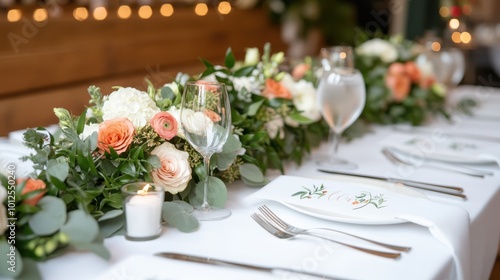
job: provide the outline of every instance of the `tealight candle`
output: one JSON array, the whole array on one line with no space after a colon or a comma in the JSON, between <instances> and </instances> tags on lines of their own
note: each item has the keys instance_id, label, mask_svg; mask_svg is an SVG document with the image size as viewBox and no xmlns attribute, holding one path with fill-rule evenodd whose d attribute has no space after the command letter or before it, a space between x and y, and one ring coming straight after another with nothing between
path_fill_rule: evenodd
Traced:
<instances>
[{"instance_id":1,"label":"tealight candle","mask_svg":"<svg viewBox=\"0 0 500 280\"><path fill-rule=\"evenodd\" d=\"M162 188L151 183L141 182L127 184L122 187L122 192L124 196L125 227L126 231L125 236L128 240L140 241L141 240L149 240L159 237L161 230L161 214L164 195L164 191Z\"/></svg>"}]
</instances>

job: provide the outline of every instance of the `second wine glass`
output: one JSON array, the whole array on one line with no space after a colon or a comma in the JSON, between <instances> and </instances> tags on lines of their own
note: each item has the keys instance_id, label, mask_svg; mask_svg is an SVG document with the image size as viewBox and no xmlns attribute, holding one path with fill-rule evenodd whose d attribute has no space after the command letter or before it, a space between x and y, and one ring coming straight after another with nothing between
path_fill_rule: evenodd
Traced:
<instances>
[{"instance_id":1,"label":"second wine glass","mask_svg":"<svg viewBox=\"0 0 500 280\"><path fill-rule=\"evenodd\" d=\"M232 212L228 209L215 207L210 205L208 201L208 193L210 170L210 159L212 155L222 149L229 135L231 128L231 113L230 104L225 84L213 82L196 81L198 82L189 82L186 84L182 98L180 114L181 127L186 138L190 145L201 154L204 160L205 174L203 193L203 202L201 206L195 207L193 215L200 220L220 220L229 217Z\"/></svg>"},{"instance_id":2,"label":"second wine glass","mask_svg":"<svg viewBox=\"0 0 500 280\"><path fill-rule=\"evenodd\" d=\"M360 116L365 104L365 86L363 76L358 70L354 68L352 48L347 46L340 46L322 49L322 63L324 72L320 80L317 91L318 97L318 103L324 119L330 127L330 136L331 154L317 161L320 166L333 168L350 169L356 168L357 165L346 160L337 157L337 151L341 136L344 130L354 123L355 120Z\"/></svg>"}]
</instances>

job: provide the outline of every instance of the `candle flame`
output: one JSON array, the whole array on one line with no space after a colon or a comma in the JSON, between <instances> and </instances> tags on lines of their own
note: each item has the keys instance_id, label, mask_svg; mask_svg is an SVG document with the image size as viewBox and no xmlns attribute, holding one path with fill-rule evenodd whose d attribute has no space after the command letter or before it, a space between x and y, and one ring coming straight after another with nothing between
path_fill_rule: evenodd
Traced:
<instances>
[{"instance_id":1,"label":"candle flame","mask_svg":"<svg viewBox=\"0 0 500 280\"><path fill-rule=\"evenodd\" d=\"M143 195L147 194L148 191L151 186L148 184L146 184L143 188L142 190L138 190L137 193L141 195Z\"/></svg>"}]
</instances>

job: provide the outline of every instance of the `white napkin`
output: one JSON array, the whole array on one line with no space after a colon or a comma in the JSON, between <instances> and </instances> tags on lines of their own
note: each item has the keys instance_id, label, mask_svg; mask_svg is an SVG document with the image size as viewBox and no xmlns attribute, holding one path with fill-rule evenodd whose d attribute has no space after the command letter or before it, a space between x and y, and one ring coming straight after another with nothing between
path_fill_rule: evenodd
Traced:
<instances>
[{"instance_id":1,"label":"white napkin","mask_svg":"<svg viewBox=\"0 0 500 280\"><path fill-rule=\"evenodd\" d=\"M468 212L460 207L438 203L422 197L412 196L393 191L389 188L378 186L375 182L369 185L367 180L357 181L353 179L349 182L337 180L315 179L283 175L272 181L267 185L245 199L252 201L259 200L272 200L282 203L290 208L291 204L309 208L312 211L301 211L317 217L322 217L316 213L322 213L324 217L328 214L336 221L356 222L360 224L366 224L370 221L376 222L385 222L393 220L402 220L414 223L429 228L432 235L449 249L455 263L456 273L456 280L471 280L471 264L469 228L470 220ZM326 197L339 194L345 198L351 194L360 192L371 193L375 195L380 194L388 201L379 209L371 206L358 210L353 209L347 205L342 208L342 200L335 199L335 204L328 203ZM326 193L320 198L313 194L311 199L299 199L291 194L309 187L324 185ZM351 216L350 220L347 215Z\"/></svg>"},{"instance_id":2,"label":"white napkin","mask_svg":"<svg viewBox=\"0 0 500 280\"><path fill-rule=\"evenodd\" d=\"M459 207L437 203L429 200L420 199L413 207L409 208L407 212L397 215L397 218L405 220L428 228L432 235L449 249L455 261L456 275L456 280L465 280L472 279L469 227L470 223L469 215L467 211Z\"/></svg>"}]
</instances>

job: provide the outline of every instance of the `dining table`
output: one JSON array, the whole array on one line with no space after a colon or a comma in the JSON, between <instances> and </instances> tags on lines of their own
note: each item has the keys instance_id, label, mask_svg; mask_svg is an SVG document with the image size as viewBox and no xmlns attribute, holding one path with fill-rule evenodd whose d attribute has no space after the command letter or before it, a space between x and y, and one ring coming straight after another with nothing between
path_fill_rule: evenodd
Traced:
<instances>
[{"instance_id":1,"label":"dining table","mask_svg":"<svg viewBox=\"0 0 500 280\"><path fill-rule=\"evenodd\" d=\"M214 265L167 258L154 254L167 253L184 254L257 266L291 269L313 273L331 279L488 279L498 254L500 234L500 89L483 86L459 86L449 94L450 107L458 100L466 97L478 102L471 115L455 110L449 119L437 117L417 128L406 124L370 126L370 131L361 137L342 141L338 151L339 156L358 165L355 169L347 170L351 175L321 172L316 160L329 152L330 147L326 142L314 148L301 164L287 162L284 171L268 170L265 175L271 183L263 187L250 187L239 181L228 184L228 199L225 207L233 212L229 218L216 221L201 221L198 229L190 233L184 233L167 224L163 225L161 234L157 239L146 241L131 241L120 235L105 238L104 244L111 254L110 260L105 260L92 253L75 251L37 263L42 279L94 279L105 280L146 279L319 279L314 277L287 271L276 273L244 267ZM281 190L306 181L370 186L381 188L388 192L396 190L400 205L406 214L392 220L366 220L315 212L307 208L293 206L280 200ZM308 236L296 236L292 238L277 238L261 227L252 217L264 204L284 220L302 228L331 228L386 243L411 247L410 251L401 253L401 257L393 259L368 254L334 242ZM488 175L476 176L425 164L424 160L413 166L394 164L381 152L385 146L398 147L398 143L392 142L405 137L423 139L426 144L420 147L423 154L437 154L444 141L453 138L466 149L472 143L480 148L480 152L467 154L470 162L462 162L463 166L484 171ZM462 188L466 198L405 186L393 181L364 178L357 175L368 176L391 177L435 184L450 185ZM363 243L341 234L328 234L329 239ZM19 145L14 132L7 141Z\"/></svg>"}]
</instances>

